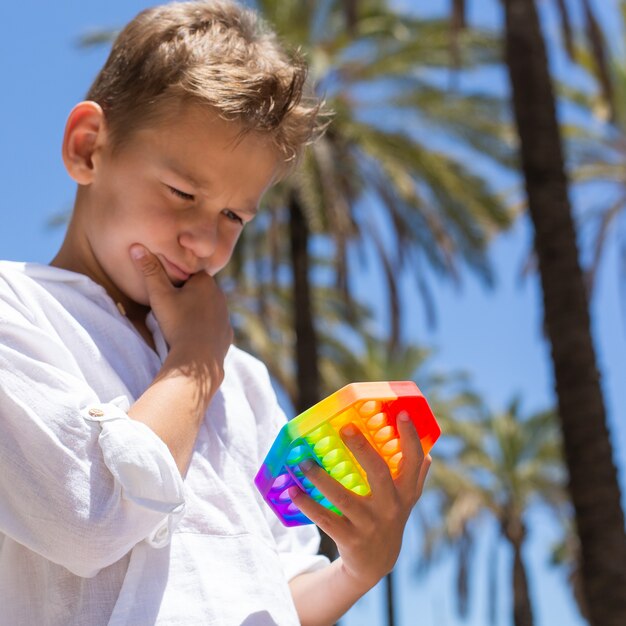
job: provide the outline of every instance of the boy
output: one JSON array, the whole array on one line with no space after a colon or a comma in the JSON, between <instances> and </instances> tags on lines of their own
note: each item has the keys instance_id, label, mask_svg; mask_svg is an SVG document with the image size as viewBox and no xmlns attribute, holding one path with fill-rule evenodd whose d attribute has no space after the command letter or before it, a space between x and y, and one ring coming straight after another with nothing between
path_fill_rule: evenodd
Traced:
<instances>
[{"instance_id":1,"label":"boy","mask_svg":"<svg viewBox=\"0 0 626 626\"><path fill-rule=\"evenodd\" d=\"M299 492L292 495L300 509L336 540L341 557L331 564L316 554L319 538L314 527L284 529L256 492L252 478L284 419L262 364L233 346L225 299L212 276L226 265L244 225L254 217L263 193L289 170L304 146L318 131L318 105L301 100L304 66L290 59L250 12L222 1L173 4L144 11L122 31L86 99L69 114L61 152L68 172L78 185L73 215L64 243L50 265L0 263L0 597L3 624L141 625L146 624L217 625L331 624L394 566L408 514L419 497L429 464L409 419L398 420L404 457L400 476L393 481L385 465L359 432L344 430L344 438L366 470L373 494L364 498L347 491L316 466L306 470L311 481L345 512L340 518Z\"/></svg>"}]
</instances>

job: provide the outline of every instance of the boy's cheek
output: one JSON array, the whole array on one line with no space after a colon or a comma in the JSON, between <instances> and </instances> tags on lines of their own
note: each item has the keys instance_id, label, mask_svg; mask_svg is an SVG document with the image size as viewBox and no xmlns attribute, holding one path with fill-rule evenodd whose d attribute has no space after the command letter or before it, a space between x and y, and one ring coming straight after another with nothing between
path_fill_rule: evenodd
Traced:
<instances>
[{"instance_id":1,"label":"boy's cheek","mask_svg":"<svg viewBox=\"0 0 626 626\"><path fill-rule=\"evenodd\" d=\"M209 264L206 271L209 275L213 277L226 267L231 260L235 245L233 244L230 249L226 254L222 254L220 258L215 255Z\"/></svg>"}]
</instances>

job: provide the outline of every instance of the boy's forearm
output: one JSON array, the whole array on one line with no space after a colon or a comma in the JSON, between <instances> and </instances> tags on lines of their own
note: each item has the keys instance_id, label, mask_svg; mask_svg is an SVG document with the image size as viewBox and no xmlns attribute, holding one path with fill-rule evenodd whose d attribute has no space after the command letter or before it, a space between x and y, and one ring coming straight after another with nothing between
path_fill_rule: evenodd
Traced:
<instances>
[{"instance_id":1,"label":"boy's forearm","mask_svg":"<svg viewBox=\"0 0 626 626\"><path fill-rule=\"evenodd\" d=\"M200 359L192 360L173 350L165 360L161 369L153 382L127 412L131 418L146 424L161 438L168 447L182 475L187 471L198 432L208 405L223 379L223 370L219 367L210 365Z\"/></svg>"},{"instance_id":2,"label":"boy's forearm","mask_svg":"<svg viewBox=\"0 0 626 626\"><path fill-rule=\"evenodd\" d=\"M338 621L352 606L355 602L371 589L349 575L343 567L343 562L341 557L331 563L328 567L300 575L292 579L289 584L294 601L302 626L330 626Z\"/></svg>"}]
</instances>

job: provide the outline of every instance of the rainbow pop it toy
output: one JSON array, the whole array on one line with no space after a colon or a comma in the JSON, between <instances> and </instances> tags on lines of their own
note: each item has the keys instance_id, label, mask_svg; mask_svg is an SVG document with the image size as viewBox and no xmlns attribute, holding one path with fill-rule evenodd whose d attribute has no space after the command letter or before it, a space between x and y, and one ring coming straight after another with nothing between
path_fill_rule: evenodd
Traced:
<instances>
[{"instance_id":1,"label":"rainbow pop it toy","mask_svg":"<svg viewBox=\"0 0 626 626\"><path fill-rule=\"evenodd\" d=\"M337 391L284 425L267 455L255 479L256 486L279 518L287 527L311 523L292 501L289 495L290 487L297 485L322 505L341 514L304 475L298 465L305 459L310 458L316 462L345 487L360 495L367 495L370 491L365 472L340 437L340 430L349 423L356 425L387 463L393 476L397 476L399 463L402 456L396 421L398 413L404 409L408 412L418 432L424 452L428 453L440 434L440 429L426 400L414 382L395 382L352 383Z\"/></svg>"}]
</instances>

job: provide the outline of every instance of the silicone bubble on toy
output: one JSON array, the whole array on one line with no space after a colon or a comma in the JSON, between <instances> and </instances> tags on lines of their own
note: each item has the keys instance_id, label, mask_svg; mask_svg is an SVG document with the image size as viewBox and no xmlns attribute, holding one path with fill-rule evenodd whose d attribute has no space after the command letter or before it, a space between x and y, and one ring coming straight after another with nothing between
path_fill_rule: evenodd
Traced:
<instances>
[{"instance_id":1,"label":"silicone bubble on toy","mask_svg":"<svg viewBox=\"0 0 626 626\"><path fill-rule=\"evenodd\" d=\"M341 514L305 476L299 466L305 459L312 459L345 487L360 495L367 495L370 491L365 472L340 437L340 430L348 424L354 424L365 436L386 462L393 477L397 475L402 454L396 421L398 413L405 411L409 414L418 433L425 455L429 452L440 434L440 429L426 400L414 382L378 382L349 384L291 420L279 432L255 479L255 484L271 508L286 527L312 523L292 502L288 491L295 484L325 507Z\"/></svg>"}]
</instances>

